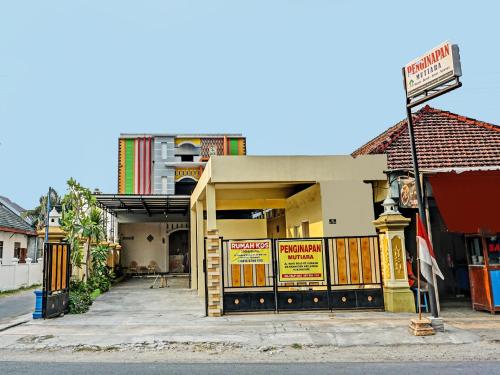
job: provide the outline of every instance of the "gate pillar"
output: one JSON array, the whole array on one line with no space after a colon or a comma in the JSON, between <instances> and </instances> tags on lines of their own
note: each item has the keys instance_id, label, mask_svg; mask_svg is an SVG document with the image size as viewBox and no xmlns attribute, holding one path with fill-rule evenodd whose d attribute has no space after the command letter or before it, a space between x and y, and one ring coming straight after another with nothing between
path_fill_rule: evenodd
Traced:
<instances>
[{"instance_id":1,"label":"gate pillar","mask_svg":"<svg viewBox=\"0 0 500 375\"><path fill-rule=\"evenodd\" d=\"M222 290L221 283L222 277L221 258L221 242L219 236L218 230L209 230L207 233L206 247L207 246L206 264L207 270L207 288L208 294L206 297L208 301L208 316L214 317L218 317L222 315Z\"/></svg>"},{"instance_id":2,"label":"gate pillar","mask_svg":"<svg viewBox=\"0 0 500 375\"><path fill-rule=\"evenodd\" d=\"M383 285L385 310L392 312L415 312L415 304L414 295L409 287L406 263L406 253L404 228L408 226L411 220L402 216L399 212L395 202L389 196L383 201L384 211L377 220L373 222L379 233L380 254Z\"/></svg>"}]
</instances>

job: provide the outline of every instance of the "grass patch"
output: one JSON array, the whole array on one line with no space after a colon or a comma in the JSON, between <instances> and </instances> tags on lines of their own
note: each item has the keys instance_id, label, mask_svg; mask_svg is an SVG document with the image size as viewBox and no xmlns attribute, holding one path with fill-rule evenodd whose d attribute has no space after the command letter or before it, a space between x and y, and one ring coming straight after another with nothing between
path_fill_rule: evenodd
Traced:
<instances>
[{"instance_id":1,"label":"grass patch","mask_svg":"<svg viewBox=\"0 0 500 375\"><path fill-rule=\"evenodd\" d=\"M298 343L294 343L290 346L294 349L302 349L302 345Z\"/></svg>"},{"instance_id":2,"label":"grass patch","mask_svg":"<svg viewBox=\"0 0 500 375\"><path fill-rule=\"evenodd\" d=\"M27 291L34 290L42 286L40 285L42 284L36 284L29 287L22 287L14 290L4 291L0 292L0 298L14 295Z\"/></svg>"}]
</instances>

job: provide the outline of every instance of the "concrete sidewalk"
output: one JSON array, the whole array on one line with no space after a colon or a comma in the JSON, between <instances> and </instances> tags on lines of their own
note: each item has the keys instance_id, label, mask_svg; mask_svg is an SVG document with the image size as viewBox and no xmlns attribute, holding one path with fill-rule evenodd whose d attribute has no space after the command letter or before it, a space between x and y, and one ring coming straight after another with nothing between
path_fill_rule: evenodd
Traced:
<instances>
[{"instance_id":1,"label":"concrete sidewalk","mask_svg":"<svg viewBox=\"0 0 500 375\"><path fill-rule=\"evenodd\" d=\"M132 348L156 348L176 344L214 344L237 348L251 348L262 351L269 348L308 346L344 348L358 346L407 346L424 344L441 345L456 345L473 344L481 341L498 342L500 338L500 317L463 309L443 312L446 331L429 337L416 337L408 334L408 323L415 314L397 314L381 312L335 312L230 315L219 318L205 318L203 301L192 291L183 286L184 280L172 279L167 289L149 289L152 280L133 280L122 283L98 298L88 313L81 315L68 315L57 319L32 321L0 333L0 349L13 350L48 350L61 349L82 350L89 348L96 350L126 350Z\"/></svg>"}]
</instances>

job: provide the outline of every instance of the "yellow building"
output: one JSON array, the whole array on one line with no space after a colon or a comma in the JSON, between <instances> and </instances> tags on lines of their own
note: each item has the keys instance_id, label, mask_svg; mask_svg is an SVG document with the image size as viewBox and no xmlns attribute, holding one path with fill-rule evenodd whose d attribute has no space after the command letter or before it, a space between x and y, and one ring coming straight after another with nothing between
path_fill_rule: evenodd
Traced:
<instances>
[{"instance_id":1,"label":"yellow building","mask_svg":"<svg viewBox=\"0 0 500 375\"><path fill-rule=\"evenodd\" d=\"M331 298L339 298L339 307L344 303L346 308L383 307L382 285L377 233L374 224L374 187L385 182L386 155L371 155L354 158L347 156L237 156L233 157L213 156L208 163L191 196L190 210L191 287L207 298L207 312L214 317L228 310L252 311L261 310L311 309L332 306ZM324 251L315 265L318 278L291 278L292 282L280 282L276 276L284 276L281 267L285 267L277 248L285 240L291 247L319 243ZM269 239L271 255L262 252L238 264L229 249L240 246L269 246L260 242L247 242L255 239ZM303 239L300 243L292 241L293 237ZM256 290L252 296L248 294L250 290Z\"/></svg>"}]
</instances>

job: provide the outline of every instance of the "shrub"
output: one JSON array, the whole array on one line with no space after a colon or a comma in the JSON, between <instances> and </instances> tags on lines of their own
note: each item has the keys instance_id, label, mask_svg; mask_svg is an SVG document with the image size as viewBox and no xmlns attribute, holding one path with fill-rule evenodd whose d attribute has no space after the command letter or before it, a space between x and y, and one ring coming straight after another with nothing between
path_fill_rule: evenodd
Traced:
<instances>
[{"instance_id":1,"label":"shrub","mask_svg":"<svg viewBox=\"0 0 500 375\"><path fill-rule=\"evenodd\" d=\"M79 314L87 312L92 302L90 291L87 285L82 281L74 280L70 281L69 306L69 314Z\"/></svg>"}]
</instances>

